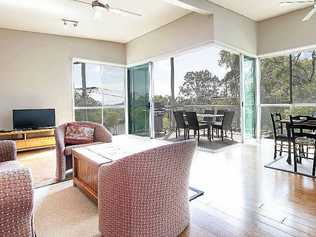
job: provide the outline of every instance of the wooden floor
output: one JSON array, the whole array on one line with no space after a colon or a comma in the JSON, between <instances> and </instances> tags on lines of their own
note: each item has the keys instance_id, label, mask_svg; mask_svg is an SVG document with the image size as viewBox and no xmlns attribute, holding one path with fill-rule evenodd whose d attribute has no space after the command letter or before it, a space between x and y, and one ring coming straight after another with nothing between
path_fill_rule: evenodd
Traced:
<instances>
[{"instance_id":1,"label":"wooden floor","mask_svg":"<svg viewBox=\"0 0 316 237\"><path fill-rule=\"evenodd\" d=\"M264 165L273 160L273 143L269 141L264 141L259 144L250 145L242 144L235 145L216 153L198 151L198 156L193 163L191 175L191 185L206 192L205 195L191 203L191 227L180 237L193 236L219 236L223 237L244 236L273 236L277 237L296 236L316 236L316 183L315 179L264 168Z\"/></svg>"},{"instance_id":2,"label":"wooden floor","mask_svg":"<svg viewBox=\"0 0 316 237\"><path fill-rule=\"evenodd\" d=\"M191 202L191 225L180 237L199 237L210 236L231 237L238 236L242 237L269 236L281 237L294 236L316 236L316 183L315 179L264 168L264 165L272 161L273 157L273 142L265 141L260 144L236 144L217 152L198 151L197 157L193 161L191 173L190 185L201 190L205 191L205 195Z\"/></svg>"}]
</instances>

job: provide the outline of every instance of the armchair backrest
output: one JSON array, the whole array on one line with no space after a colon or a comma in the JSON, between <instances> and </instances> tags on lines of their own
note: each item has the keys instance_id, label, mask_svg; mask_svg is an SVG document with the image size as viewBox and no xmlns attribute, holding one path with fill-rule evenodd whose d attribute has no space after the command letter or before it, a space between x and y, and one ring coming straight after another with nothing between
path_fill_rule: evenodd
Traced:
<instances>
[{"instance_id":1,"label":"armchair backrest","mask_svg":"<svg viewBox=\"0 0 316 237\"><path fill-rule=\"evenodd\" d=\"M0 141L0 162L8 161L12 160L16 160L16 155L17 151L16 149L16 145L14 141Z\"/></svg>"},{"instance_id":2,"label":"armchair backrest","mask_svg":"<svg viewBox=\"0 0 316 237\"><path fill-rule=\"evenodd\" d=\"M188 140L177 143L166 145L133 155L127 157L109 165L102 166L99 171L99 207L100 219L99 228L103 236L114 236L113 232L118 236L177 236L189 224L189 208L188 199L189 177L190 169L196 146L196 142L192 140Z\"/></svg>"}]
</instances>

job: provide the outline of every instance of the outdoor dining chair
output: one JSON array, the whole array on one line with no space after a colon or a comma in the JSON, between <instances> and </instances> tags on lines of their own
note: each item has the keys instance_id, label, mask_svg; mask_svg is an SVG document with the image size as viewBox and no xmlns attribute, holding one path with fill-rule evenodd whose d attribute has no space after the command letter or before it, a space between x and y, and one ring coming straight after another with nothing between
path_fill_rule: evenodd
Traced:
<instances>
[{"instance_id":1,"label":"outdoor dining chair","mask_svg":"<svg viewBox=\"0 0 316 237\"><path fill-rule=\"evenodd\" d=\"M221 136L222 142L224 139L224 131L228 131L228 129L231 133L231 139L233 140L232 124L234 116L235 111L225 111L224 114L224 116L221 122L215 122L212 126L212 139L214 139L214 129L220 130L221 132Z\"/></svg>"},{"instance_id":2,"label":"outdoor dining chair","mask_svg":"<svg viewBox=\"0 0 316 237\"><path fill-rule=\"evenodd\" d=\"M207 123L200 123L198 120L196 112L185 112L187 121L188 123L188 138L190 138L190 130L193 130L194 132L194 136L198 135L198 142L200 139L200 130L203 129L207 129L207 135L209 138L210 132L210 125Z\"/></svg>"},{"instance_id":3,"label":"outdoor dining chair","mask_svg":"<svg viewBox=\"0 0 316 237\"><path fill-rule=\"evenodd\" d=\"M176 138L181 135L181 129L185 130L184 131L184 138L185 140L187 136L187 132L188 126L184 118L184 111L175 111L173 112L176 123Z\"/></svg>"}]
</instances>

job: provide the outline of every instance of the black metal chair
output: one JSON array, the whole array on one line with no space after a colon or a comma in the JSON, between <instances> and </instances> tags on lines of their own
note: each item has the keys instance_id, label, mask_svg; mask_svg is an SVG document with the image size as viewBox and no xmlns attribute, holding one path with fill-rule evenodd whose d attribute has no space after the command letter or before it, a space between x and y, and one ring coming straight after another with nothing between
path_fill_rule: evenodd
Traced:
<instances>
[{"instance_id":1,"label":"black metal chair","mask_svg":"<svg viewBox=\"0 0 316 237\"><path fill-rule=\"evenodd\" d=\"M214 122L213 118L205 117L204 116L203 121L209 123L210 125L213 121ZM214 115L215 113L215 111L213 110L206 110L205 109L204 114L209 114Z\"/></svg>"},{"instance_id":2,"label":"black metal chair","mask_svg":"<svg viewBox=\"0 0 316 237\"><path fill-rule=\"evenodd\" d=\"M175 111L173 112L176 123L176 138L181 135L181 129L185 130L184 131L184 137L186 140L187 134L187 132L188 126L184 118L184 111Z\"/></svg>"},{"instance_id":3,"label":"black metal chair","mask_svg":"<svg viewBox=\"0 0 316 237\"><path fill-rule=\"evenodd\" d=\"M196 113L197 112L185 112L188 125L188 131L187 136L188 134L188 140L190 137L190 130L193 130L194 132L194 136L195 138L197 132L198 137L198 142L200 139L200 130L203 129L207 129L207 133L209 138L210 132L210 128L209 124L205 123L199 123Z\"/></svg>"},{"instance_id":4,"label":"black metal chair","mask_svg":"<svg viewBox=\"0 0 316 237\"><path fill-rule=\"evenodd\" d=\"M305 122L307 122L312 120L316 121L314 120L316 119L309 116L290 116L290 121L291 135L293 144L294 156L294 172L297 172L297 163L302 163L302 158L309 159L309 152L308 147L312 147L314 152L313 155L313 162L312 175L315 176L316 162L316 133L308 129L307 130L300 127L299 123L297 123L293 122L299 119L300 119ZM304 147L306 147L307 151L305 153L304 151Z\"/></svg>"},{"instance_id":5,"label":"black metal chair","mask_svg":"<svg viewBox=\"0 0 316 237\"><path fill-rule=\"evenodd\" d=\"M280 113L271 113L271 118L273 127L274 139L275 143L274 148L274 158L275 160L277 156L277 152L279 152L279 155L282 156L283 150L283 146L284 146L283 142L287 142L287 143L291 142L289 137L285 130L284 124L282 122L282 117ZM281 149L278 149L278 145L279 147Z\"/></svg>"},{"instance_id":6,"label":"black metal chair","mask_svg":"<svg viewBox=\"0 0 316 237\"><path fill-rule=\"evenodd\" d=\"M222 142L224 139L224 131L228 131L228 129L231 133L231 138L233 141L232 121L233 123L234 113L236 112L232 111L225 111L224 114L224 116L221 122L217 122L213 123L212 128L212 139L214 139L214 129L220 130L221 132L221 136Z\"/></svg>"},{"instance_id":7,"label":"black metal chair","mask_svg":"<svg viewBox=\"0 0 316 237\"><path fill-rule=\"evenodd\" d=\"M220 115L224 115L225 111L226 110L217 110L216 114ZM223 119L223 117L218 117L214 120L217 122L221 122Z\"/></svg>"}]
</instances>

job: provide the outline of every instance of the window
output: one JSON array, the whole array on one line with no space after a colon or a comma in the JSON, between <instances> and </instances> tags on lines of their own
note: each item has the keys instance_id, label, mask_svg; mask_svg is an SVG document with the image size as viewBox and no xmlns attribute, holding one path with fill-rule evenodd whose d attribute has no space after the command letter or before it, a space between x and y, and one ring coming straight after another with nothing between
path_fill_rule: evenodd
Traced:
<instances>
[{"instance_id":1,"label":"window","mask_svg":"<svg viewBox=\"0 0 316 237\"><path fill-rule=\"evenodd\" d=\"M316 50L311 50L313 51L308 51L296 53L292 55L293 81L293 103L316 103L316 79L315 70Z\"/></svg>"},{"instance_id":2,"label":"window","mask_svg":"<svg viewBox=\"0 0 316 237\"><path fill-rule=\"evenodd\" d=\"M125 77L126 71L124 67L112 66L108 65L80 62L74 62L73 67L74 98L75 112L75 121L90 121L104 124L114 135L122 134L125 133Z\"/></svg>"},{"instance_id":3,"label":"window","mask_svg":"<svg viewBox=\"0 0 316 237\"><path fill-rule=\"evenodd\" d=\"M181 55L174 58L175 72L175 104L179 109L192 110L198 112L203 112L207 109L218 111L219 110L235 110L233 125L234 130L240 131L240 59L239 55L221 49L216 47L208 47L197 51Z\"/></svg>"},{"instance_id":4,"label":"window","mask_svg":"<svg viewBox=\"0 0 316 237\"><path fill-rule=\"evenodd\" d=\"M296 115L312 115L316 110L316 84L315 67L316 55L316 50L311 50L294 53L289 55L262 59L260 60L261 66L261 105L262 109L261 118L261 135L264 137L272 137L272 124L270 116L270 113L275 112L280 112L284 118L288 118L289 114Z\"/></svg>"},{"instance_id":5,"label":"window","mask_svg":"<svg viewBox=\"0 0 316 237\"><path fill-rule=\"evenodd\" d=\"M280 57L267 58L261 60L261 102L264 104L281 104L290 102L289 76L290 72L290 63L289 56L278 56Z\"/></svg>"}]
</instances>

